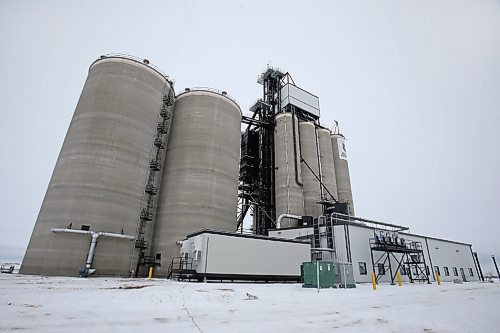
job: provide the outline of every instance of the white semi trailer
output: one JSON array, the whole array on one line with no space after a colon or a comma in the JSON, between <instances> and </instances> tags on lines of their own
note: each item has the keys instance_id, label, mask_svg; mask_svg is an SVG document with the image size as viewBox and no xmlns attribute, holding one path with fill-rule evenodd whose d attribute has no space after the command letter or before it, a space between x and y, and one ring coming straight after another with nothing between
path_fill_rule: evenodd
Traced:
<instances>
[{"instance_id":1,"label":"white semi trailer","mask_svg":"<svg viewBox=\"0 0 500 333\"><path fill-rule=\"evenodd\" d=\"M310 242L279 238L233 233L206 229L190 235L181 243L181 259L173 262L172 269L174 273L183 273L199 280L250 280L273 281L301 281L301 263L310 261Z\"/></svg>"}]
</instances>

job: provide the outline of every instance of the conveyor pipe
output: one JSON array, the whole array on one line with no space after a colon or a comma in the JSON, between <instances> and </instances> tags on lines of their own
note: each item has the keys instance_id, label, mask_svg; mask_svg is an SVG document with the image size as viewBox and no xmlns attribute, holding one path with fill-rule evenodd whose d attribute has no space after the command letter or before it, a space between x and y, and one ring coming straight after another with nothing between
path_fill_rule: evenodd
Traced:
<instances>
[{"instance_id":1,"label":"conveyor pipe","mask_svg":"<svg viewBox=\"0 0 500 333\"><path fill-rule=\"evenodd\" d=\"M281 227L281 222L283 218L289 218L299 220L299 221L302 220L302 216L290 214L281 214L278 218L276 224L276 229L280 229Z\"/></svg>"}]
</instances>

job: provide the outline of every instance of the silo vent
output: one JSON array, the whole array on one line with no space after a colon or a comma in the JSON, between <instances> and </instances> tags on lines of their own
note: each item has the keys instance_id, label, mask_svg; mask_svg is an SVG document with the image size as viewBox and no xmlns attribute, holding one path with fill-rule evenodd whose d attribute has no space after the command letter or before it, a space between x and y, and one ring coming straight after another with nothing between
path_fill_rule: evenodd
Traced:
<instances>
[{"instance_id":1,"label":"silo vent","mask_svg":"<svg viewBox=\"0 0 500 333\"><path fill-rule=\"evenodd\" d=\"M149 64L149 60L147 59L145 59L144 58L143 63L148 64Z\"/></svg>"},{"instance_id":2,"label":"silo vent","mask_svg":"<svg viewBox=\"0 0 500 333\"><path fill-rule=\"evenodd\" d=\"M185 88L185 92L189 92L190 90L190 88Z\"/></svg>"},{"instance_id":3,"label":"silo vent","mask_svg":"<svg viewBox=\"0 0 500 333\"><path fill-rule=\"evenodd\" d=\"M227 96L227 92L226 91L222 91L222 95L225 96Z\"/></svg>"}]
</instances>

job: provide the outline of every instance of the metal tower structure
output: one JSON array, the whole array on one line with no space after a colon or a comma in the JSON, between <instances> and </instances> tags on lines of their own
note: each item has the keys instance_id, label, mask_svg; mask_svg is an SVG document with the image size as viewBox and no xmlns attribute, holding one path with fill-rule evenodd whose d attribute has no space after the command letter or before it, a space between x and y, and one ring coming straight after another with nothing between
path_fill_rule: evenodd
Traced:
<instances>
[{"instance_id":1,"label":"metal tower structure","mask_svg":"<svg viewBox=\"0 0 500 333\"><path fill-rule=\"evenodd\" d=\"M308 121L319 125L319 102L317 97L296 86L290 74L269 66L258 78L257 82L262 85L262 98L257 100L250 108L252 117L242 117L242 122L248 125L242 134L241 149L239 195L237 229L243 230L243 221L251 207L253 211L253 230L256 235L267 235L269 229L275 228L276 211L275 188L275 172L276 168L274 146L275 118L278 113L285 112L292 114L292 120ZM300 155L295 161L295 170L299 170L302 160ZM292 128L294 138L300 134L296 132L295 123ZM294 145L294 156L299 156L299 149ZM298 185L302 187L296 171L295 180ZM311 170L316 178L322 183L322 178Z\"/></svg>"},{"instance_id":2,"label":"metal tower structure","mask_svg":"<svg viewBox=\"0 0 500 333\"><path fill-rule=\"evenodd\" d=\"M274 227L275 213L274 180L275 172L274 149L274 137L275 115L281 110L280 95L281 80L286 75L279 69L268 67L266 71L259 76L257 82L263 86L263 97L255 102L250 109L252 116L248 117L243 116L242 122L248 125L242 136L242 149L240 169L239 203L237 228L242 228L244 219L249 209L253 205L254 223L254 232L259 235L267 235L268 229Z\"/></svg>"}]
</instances>

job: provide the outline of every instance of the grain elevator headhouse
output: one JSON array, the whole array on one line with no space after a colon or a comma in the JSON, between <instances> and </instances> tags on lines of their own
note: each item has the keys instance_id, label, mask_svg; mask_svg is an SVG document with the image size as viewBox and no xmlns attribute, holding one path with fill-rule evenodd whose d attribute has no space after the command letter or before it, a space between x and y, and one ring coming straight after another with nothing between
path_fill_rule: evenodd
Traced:
<instances>
[{"instance_id":1,"label":"grain elevator headhouse","mask_svg":"<svg viewBox=\"0 0 500 333\"><path fill-rule=\"evenodd\" d=\"M247 125L242 134L240 172L238 227L242 227L244 218L249 211L253 211L253 232L260 235L268 235L268 230L276 228L276 221L280 220L281 227L295 227L300 219L292 217L312 216L317 217L328 210L346 214L354 215L347 162L344 155L339 155L338 143L344 138L338 131L333 133L320 123L320 110L318 97L296 85L290 74L275 68L268 67L258 78L257 82L263 86L263 96L251 106L252 117L243 117L242 121ZM338 193L338 183L342 184L342 193ZM336 161L340 170L336 169Z\"/></svg>"}]
</instances>

